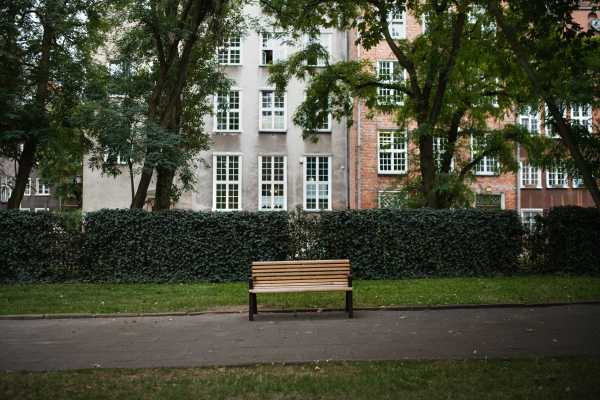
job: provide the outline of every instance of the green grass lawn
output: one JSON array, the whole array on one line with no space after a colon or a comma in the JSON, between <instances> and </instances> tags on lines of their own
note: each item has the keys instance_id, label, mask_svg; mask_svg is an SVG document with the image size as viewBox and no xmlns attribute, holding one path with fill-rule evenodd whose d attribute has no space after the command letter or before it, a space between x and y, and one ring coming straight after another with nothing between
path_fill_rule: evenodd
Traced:
<instances>
[{"instance_id":1,"label":"green grass lawn","mask_svg":"<svg viewBox=\"0 0 600 400\"><path fill-rule=\"evenodd\" d=\"M572 399L583 400L600 398L600 357L581 357L577 358L480 360L406 361L327 363L296 365L273 365L232 368L92 370L44 373L10 372L0 373L0 399L7 399L155 399L410 399Z\"/></svg>"},{"instance_id":2,"label":"green grass lawn","mask_svg":"<svg viewBox=\"0 0 600 400\"><path fill-rule=\"evenodd\" d=\"M24 285L0 285L0 315L74 313L130 313L189 312L209 310L225 306L240 306L248 304L248 283L226 283L220 284L202 283L198 284L150 284L128 285L58 284ZM354 281L354 307L379 307L460 304L567 302L600 300L600 277L529 276L525 277L491 278L463 278L384 281ZM267 294L258 296L259 307L271 307L292 309L307 308L344 308L344 295L340 293L320 293Z\"/></svg>"}]
</instances>

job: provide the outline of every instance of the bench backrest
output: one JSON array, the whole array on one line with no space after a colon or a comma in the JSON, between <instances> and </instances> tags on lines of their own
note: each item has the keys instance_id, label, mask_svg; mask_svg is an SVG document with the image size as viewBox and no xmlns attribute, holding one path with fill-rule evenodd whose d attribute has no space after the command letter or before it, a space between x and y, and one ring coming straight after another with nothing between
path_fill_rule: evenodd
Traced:
<instances>
[{"instance_id":1,"label":"bench backrest","mask_svg":"<svg viewBox=\"0 0 600 400\"><path fill-rule=\"evenodd\" d=\"M347 276L350 272L349 260L313 260L309 261L286 261L252 262L252 275L254 278L254 287L277 286L314 286L333 285L348 286L348 280Z\"/></svg>"}]
</instances>

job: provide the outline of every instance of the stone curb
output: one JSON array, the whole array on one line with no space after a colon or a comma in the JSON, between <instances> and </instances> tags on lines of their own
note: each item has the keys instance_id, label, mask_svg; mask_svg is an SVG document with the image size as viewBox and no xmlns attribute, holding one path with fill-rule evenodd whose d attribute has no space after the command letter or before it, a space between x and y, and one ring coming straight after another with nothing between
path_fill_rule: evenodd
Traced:
<instances>
[{"instance_id":1,"label":"stone curb","mask_svg":"<svg viewBox=\"0 0 600 400\"><path fill-rule=\"evenodd\" d=\"M503 303L481 304L467 304L422 306L362 307L354 307L354 311L418 311L441 310L493 308L551 307L556 306L583 305L599 305L600 301L584 301L580 302L558 302L536 303ZM211 314L244 314L248 311L201 311L199 312L175 312L153 313L123 313L101 314L81 313L83 314L42 314L20 315L0 315L0 320L27 320L50 319L71 319L94 318L117 318L150 317L185 316L193 316ZM322 308L318 309L314 308L292 309L259 309L259 313L283 313L306 312L323 312L344 311L344 308Z\"/></svg>"}]
</instances>

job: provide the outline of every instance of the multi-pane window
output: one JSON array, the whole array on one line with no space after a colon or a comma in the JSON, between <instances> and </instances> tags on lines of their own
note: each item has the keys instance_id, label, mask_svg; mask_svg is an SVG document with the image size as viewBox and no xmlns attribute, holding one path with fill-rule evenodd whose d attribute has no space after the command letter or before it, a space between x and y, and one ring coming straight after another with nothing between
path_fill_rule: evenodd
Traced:
<instances>
[{"instance_id":1,"label":"multi-pane window","mask_svg":"<svg viewBox=\"0 0 600 400\"><path fill-rule=\"evenodd\" d=\"M397 208L402 207L403 203L408 199L408 194L406 191L396 190L382 190L378 192L378 208Z\"/></svg>"},{"instance_id":2,"label":"multi-pane window","mask_svg":"<svg viewBox=\"0 0 600 400\"><path fill-rule=\"evenodd\" d=\"M439 170L441 168L442 158L446 150L447 142L448 142L447 138L443 137L434 137L433 140L434 157L435 157L436 166ZM453 165L454 158L453 158L450 165L450 171L454 170Z\"/></svg>"},{"instance_id":3,"label":"multi-pane window","mask_svg":"<svg viewBox=\"0 0 600 400\"><path fill-rule=\"evenodd\" d=\"M238 155L215 155L213 160L214 162L214 192L213 209L218 210L241 210L241 161L242 157Z\"/></svg>"},{"instance_id":4,"label":"multi-pane window","mask_svg":"<svg viewBox=\"0 0 600 400\"><path fill-rule=\"evenodd\" d=\"M521 164L521 183L524 188L530 187L541 188L541 170L531 165L524 161Z\"/></svg>"},{"instance_id":5,"label":"multi-pane window","mask_svg":"<svg viewBox=\"0 0 600 400\"><path fill-rule=\"evenodd\" d=\"M215 120L216 131L233 132L237 132L241 131L241 91L230 91L226 93L221 93L216 96L216 122Z\"/></svg>"},{"instance_id":6,"label":"multi-pane window","mask_svg":"<svg viewBox=\"0 0 600 400\"><path fill-rule=\"evenodd\" d=\"M575 169L572 171L573 175L572 179L573 187L574 188L578 188L584 186L584 183L581 175L578 169Z\"/></svg>"},{"instance_id":7,"label":"multi-pane window","mask_svg":"<svg viewBox=\"0 0 600 400\"><path fill-rule=\"evenodd\" d=\"M12 178L8 176L4 175L2 175L0 181L0 201L4 202L8 202L9 199L12 194Z\"/></svg>"},{"instance_id":8,"label":"multi-pane window","mask_svg":"<svg viewBox=\"0 0 600 400\"><path fill-rule=\"evenodd\" d=\"M406 132L402 130L380 130L378 133L378 172L384 174L396 174L405 173L407 168L407 153Z\"/></svg>"},{"instance_id":9,"label":"multi-pane window","mask_svg":"<svg viewBox=\"0 0 600 400\"><path fill-rule=\"evenodd\" d=\"M283 60L286 56L285 35L278 33L263 33L261 38L262 60L262 65L266 65L274 63L279 60Z\"/></svg>"},{"instance_id":10,"label":"multi-pane window","mask_svg":"<svg viewBox=\"0 0 600 400\"><path fill-rule=\"evenodd\" d=\"M309 45L314 43L314 44L318 43L328 54L328 60L323 57L319 57L309 58L308 64L314 66L325 66L330 58L331 57L332 43L332 33L320 33L318 36L314 37L307 38L307 42Z\"/></svg>"},{"instance_id":11,"label":"multi-pane window","mask_svg":"<svg viewBox=\"0 0 600 400\"><path fill-rule=\"evenodd\" d=\"M503 209L502 194L496 194L482 193L480 194L476 194L475 199L475 208L496 209Z\"/></svg>"},{"instance_id":12,"label":"multi-pane window","mask_svg":"<svg viewBox=\"0 0 600 400\"><path fill-rule=\"evenodd\" d=\"M260 174L259 190L261 194L260 199L259 210L283 210L287 209L286 200L286 156L259 156L259 164L261 169Z\"/></svg>"},{"instance_id":13,"label":"multi-pane window","mask_svg":"<svg viewBox=\"0 0 600 400\"><path fill-rule=\"evenodd\" d=\"M587 128L591 133L592 129L592 120L591 107L588 105L572 105L571 108L571 122L574 124L583 126Z\"/></svg>"},{"instance_id":14,"label":"multi-pane window","mask_svg":"<svg viewBox=\"0 0 600 400\"><path fill-rule=\"evenodd\" d=\"M567 188L568 182L567 172L564 168L558 167L554 167L546 171L547 179L547 187L550 188L554 187L555 188Z\"/></svg>"},{"instance_id":15,"label":"multi-pane window","mask_svg":"<svg viewBox=\"0 0 600 400\"><path fill-rule=\"evenodd\" d=\"M549 138L560 139L560 135L554 128L550 122L552 118L549 110L547 106L545 106L544 111L544 135ZM561 104L557 104L557 106L562 113L562 117L566 120L567 116L566 112L566 108Z\"/></svg>"},{"instance_id":16,"label":"multi-pane window","mask_svg":"<svg viewBox=\"0 0 600 400\"><path fill-rule=\"evenodd\" d=\"M402 39L406 38L406 32L405 15L404 11L398 9L394 9L388 13L387 21L388 25L388 30L392 39Z\"/></svg>"},{"instance_id":17,"label":"multi-pane window","mask_svg":"<svg viewBox=\"0 0 600 400\"><path fill-rule=\"evenodd\" d=\"M536 223L535 221L535 217L542 214L543 210L541 209L522 209L521 212L521 217L523 225L528 228L529 232L533 231Z\"/></svg>"},{"instance_id":18,"label":"multi-pane window","mask_svg":"<svg viewBox=\"0 0 600 400\"><path fill-rule=\"evenodd\" d=\"M530 132L536 135L540 133L540 118L539 113L534 112L528 108L524 113L520 115L518 119L518 123L526 128Z\"/></svg>"},{"instance_id":19,"label":"multi-pane window","mask_svg":"<svg viewBox=\"0 0 600 400\"><path fill-rule=\"evenodd\" d=\"M484 156L474 167L475 174L480 175L493 175L497 173L498 167L498 158L493 156ZM473 159L478 158L481 153L482 149L480 147L476 138L471 138L471 158Z\"/></svg>"},{"instance_id":20,"label":"multi-pane window","mask_svg":"<svg viewBox=\"0 0 600 400\"><path fill-rule=\"evenodd\" d=\"M331 192L330 188L331 182L331 157L327 156L307 156L305 164L305 210L331 210Z\"/></svg>"},{"instance_id":21,"label":"multi-pane window","mask_svg":"<svg viewBox=\"0 0 600 400\"><path fill-rule=\"evenodd\" d=\"M218 49L218 60L219 64L226 65L242 65L242 50L241 43L242 45L241 37L238 35L231 37L228 41L224 42L223 46Z\"/></svg>"},{"instance_id":22,"label":"multi-pane window","mask_svg":"<svg viewBox=\"0 0 600 400\"><path fill-rule=\"evenodd\" d=\"M24 195L25 196L30 196L31 194L31 178L28 178L28 181L25 188Z\"/></svg>"},{"instance_id":23,"label":"multi-pane window","mask_svg":"<svg viewBox=\"0 0 600 400\"><path fill-rule=\"evenodd\" d=\"M379 83L388 84L392 84L400 82L401 80L405 78L405 73L404 69L400 67L397 61L377 61L377 79ZM402 93L394 89L386 87L378 87L378 102L381 104L397 105L402 103Z\"/></svg>"},{"instance_id":24,"label":"multi-pane window","mask_svg":"<svg viewBox=\"0 0 600 400\"><path fill-rule=\"evenodd\" d=\"M274 91L261 91L260 98L260 111L261 115L260 122L260 131L286 131L286 93L278 94Z\"/></svg>"},{"instance_id":25,"label":"multi-pane window","mask_svg":"<svg viewBox=\"0 0 600 400\"><path fill-rule=\"evenodd\" d=\"M50 188L41 182L42 181L38 178L36 181L37 191L36 195L50 195Z\"/></svg>"}]
</instances>

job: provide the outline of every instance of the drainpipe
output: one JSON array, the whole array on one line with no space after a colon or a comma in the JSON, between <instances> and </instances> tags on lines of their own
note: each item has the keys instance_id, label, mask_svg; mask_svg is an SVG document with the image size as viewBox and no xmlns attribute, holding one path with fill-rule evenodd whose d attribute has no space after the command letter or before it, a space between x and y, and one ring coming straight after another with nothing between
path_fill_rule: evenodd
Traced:
<instances>
[{"instance_id":1,"label":"drainpipe","mask_svg":"<svg viewBox=\"0 0 600 400\"><path fill-rule=\"evenodd\" d=\"M349 138L348 119L347 115L344 119L345 133L345 171L346 209L350 208L350 196L349 173L348 163L349 157ZM344 58L347 63L348 61L348 49L349 45L348 40L348 31L344 30L345 47L344 52Z\"/></svg>"},{"instance_id":2,"label":"drainpipe","mask_svg":"<svg viewBox=\"0 0 600 400\"><path fill-rule=\"evenodd\" d=\"M361 106L360 97L358 97L357 102L357 106L358 110L357 115L358 119L357 124L357 181L358 187L357 191L358 199L357 208L361 210ZM357 61L360 62L360 42L357 42ZM356 30L358 39L359 34L357 26Z\"/></svg>"},{"instance_id":3,"label":"drainpipe","mask_svg":"<svg viewBox=\"0 0 600 400\"><path fill-rule=\"evenodd\" d=\"M517 191L516 195L517 205L517 212L520 217L520 212L521 206L520 201L521 203L520 192L521 189L520 184L520 178L521 170L519 169L517 173L516 179L517 183L516 185ZM520 166L520 145L517 141L517 149L516 154L517 160Z\"/></svg>"}]
</instances>

